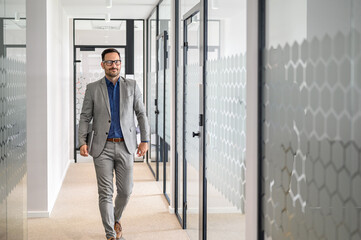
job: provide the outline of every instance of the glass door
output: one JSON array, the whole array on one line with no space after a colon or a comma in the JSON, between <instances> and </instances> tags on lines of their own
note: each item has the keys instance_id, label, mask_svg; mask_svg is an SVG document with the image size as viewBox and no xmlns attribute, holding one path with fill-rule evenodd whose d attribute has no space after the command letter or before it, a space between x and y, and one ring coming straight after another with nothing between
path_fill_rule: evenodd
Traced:
<instances>
[{"instance_id":1,"label":"glass door","mask_svg":"<svg viewBox=\"0 0 361 240\"><path fill-rule=\"evenodd\" d=\"M163 186L163 192L169 204L171 199L169 198L170 190L170 178L169 161L170 156L169 152L170 148L170 89L168 55L168 36L167 31L163 31L157 38L158 52L158 95L156 103L156 107L158 115L157 127L157 131L158 135L157 138L159 144L158 151L159 161L161 164L159 167L159 178Z\"/></svg>"},{"instance_id":2,"label":"glass door","mask_svg":"<svg viewBox=\"0 0 361 240\"><path fill-rule=\"evenodd\" d=\"M199 239L199 231L201 230L199 222L200 216L200 210L199 205L202 200L200 193L200 181L202 181L200 174L200 146L199 129L200 99L201 78L200 57L200 15L199 10L188 13L184 18L184 54L183 59L184 63L183 90L183 97L184 101L183 110L183 155L184 187L183 191L184 195L183 227L187 229L188 234L191 240L195 239Z\"/></svg>"},{"instance_id":3,"label":"glass door","mask_svg":"<svg viewBox=\"0 0 361 240\"><path fill-rule=\"evenodd\" d=\"M110 48L114 48L119 51L122 62L120 75L125 77L125 48L115 47L110 46L98 47L90 47L76 47L74 56L75 74L74 78L75 80L74 87L75 103L74 101L75 109L75 140L75 149L79 150L78 137L78 129L81 111L83 103L86 87L87 84L94 82L104 77L104 70L101 68L100 64L102 60L101 58L101 54L105 49Z\"/></svg>"}]
</instances>

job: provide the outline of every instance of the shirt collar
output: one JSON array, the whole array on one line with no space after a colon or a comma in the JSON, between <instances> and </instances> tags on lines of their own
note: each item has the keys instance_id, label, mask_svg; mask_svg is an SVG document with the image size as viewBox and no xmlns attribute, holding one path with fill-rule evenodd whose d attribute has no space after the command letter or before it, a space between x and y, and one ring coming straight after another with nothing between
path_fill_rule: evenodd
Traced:
<instances>
[{"instance_id":1,"label":"shirt collar","mask_svg":"<svg viewBox=\"0 0 361 240\"><path fill-rule=\"evenodd\" d=\"M117 85L113 85L113 83L105 77L106 83L108 87L110 86L114 87L112 86L116 86ZM120 77L119 77L116 84L119 82Z\"/></svg>"}]
</instances>

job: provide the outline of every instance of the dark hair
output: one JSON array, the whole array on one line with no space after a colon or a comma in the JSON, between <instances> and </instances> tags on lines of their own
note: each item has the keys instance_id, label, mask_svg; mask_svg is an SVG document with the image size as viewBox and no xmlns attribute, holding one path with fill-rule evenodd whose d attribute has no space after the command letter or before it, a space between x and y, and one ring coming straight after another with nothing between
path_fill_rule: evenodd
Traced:
<instances>
[{"instance_id":1,"label":"dark hair","mask_svg":"<svg viewBox=\"0 0 361 240\"><path fill-rule=\"evenodd\" d=\"M120 57L120 53L118 52L119 51L113 48L108 48L110 49L105 49L102 53L101 55L102 59L103 62L104 60L105 55L109 53L116 52L118 55L120 60L121 60Z\"/></svg>"}]
</instances>

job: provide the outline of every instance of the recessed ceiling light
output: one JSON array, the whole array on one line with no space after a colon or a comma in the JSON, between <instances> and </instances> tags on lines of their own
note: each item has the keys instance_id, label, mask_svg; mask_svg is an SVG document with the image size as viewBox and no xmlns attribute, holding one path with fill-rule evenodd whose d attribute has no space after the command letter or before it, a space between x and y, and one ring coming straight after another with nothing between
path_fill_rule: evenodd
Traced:
<instances>
[{"instance_id":1,"label":"recessed ceiling light","mask_svg":"<svg viewBox=\"0 0 361 240\"><path fill-rule=\"evenodd\" d=\"M106 0L106 7L108 8L112 8L112 0Z\"/></svg>"},{"instance_id":2,"label":"recessed ceiling light","mask_svg":"<svg viewBox=\"0 0 361 240\"><path fill-rule=\"evenodd\" d=\"M19 12L15 12L14 20L17 21L21 20L20 19L20 16Z\"/></svg>"},{"instance_id":3,"label":"recessed ceiling light","mask_svg":"<svg viewBox=\"0 0 361 240\"><path fill-rule=\"evenodd\" d=\"M110 13L107 13L105 17L105 21L108 22L110 22Z\"/></svg>"}]
</instances>

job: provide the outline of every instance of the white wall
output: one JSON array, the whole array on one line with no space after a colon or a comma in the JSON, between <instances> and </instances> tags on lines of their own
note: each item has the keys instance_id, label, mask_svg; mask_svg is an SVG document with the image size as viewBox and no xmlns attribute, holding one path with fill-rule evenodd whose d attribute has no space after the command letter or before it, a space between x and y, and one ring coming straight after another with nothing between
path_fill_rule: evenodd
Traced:
<instances>
[{"instance_id":1,"label":"white wall","mask_svg":"<svg viewBox=\"0 0 361 240\"><path fill-rule=\"evenodd\" d=\"M247 78L246 88L247 96L246 100L247 104L246 114L247 118L246 131L246 168L247 166L246 175L246 201L245 205L246 213L246 222L245 227L246 231L246 235L245 239L258 239L258 231L261 226L258 226L258 182L261 176L258 170L258 153L259 155L258 143L258 67L258 1L251 0L247 0Z\"/></svg>"},{"instance_id":2,"label":"white wall","mask_svg":"<svg viewBox=\"0 0 361 240\"><path fill-rule=\"evenodd\" d=\"M48 127L48 176L49 206L50 212L53 207L62 184L69 162L68 156L69 148L69 138L68 134L69 124L69 88L70 82L68 76L68 60L69 62L68 47L69 41L67 27L68 29L67 19L62 7L60 0L47 0L47 36L48 40L47 45L47 61L48 65L47 80L48 109L47 113Z\"/></svg>"},{"instance_id":3,"label":"white wall","mask_svg":"<svg viewBox=\"0 0 361 240\"><path fill-rule=\"evenodd\" d=\"M28 212L30 217L46 217L50 215L60 189L69 164L69 110L70 102L69 89L70 85L69 72L69 40L68 23L64 12L58 0L27 0L27 19L28 23L27 30L27 40L28 84L27 92L28 96L28 200Z\"/></svg>"},{"instance_id":4,"label":"white wall","mask_svg":"<svg viewBox=\"0 0 361 240\"><path fill-rule=\"evenodd\" d=\"M40 215L46 215L48 208L48 196L47 185L48 181L47 170L48 166L47 155L47 93L47 61L46 48L47 44L46 29L46 0L28 0L27 3L27 68L27 153L28 179L28 212Z\"/></svg>"},{"instance_id":5,"label":"white wall","mask_svg":"<svg viewBox=\"0 0 361 240\"><path fill-rule=\"evenodd\" d=\"M74 101L73 103L74 95L74 74L73 67L74 69L73 61L74 57L73 48L73 19L68 17L67 22L68 27L64 26L64 29L67 28L68 36L67 35L68 41L68 60L69 58L68 67L69 71L68 72L69 83L69 87L68 91L70 100L68 104L69 104L69 108L68 113L69 113L68 120L70 124L69 127L68 131L69 135L69 159L75 159L74 152L75 148L74 135Z\"/></svg>"}]
</instances>

